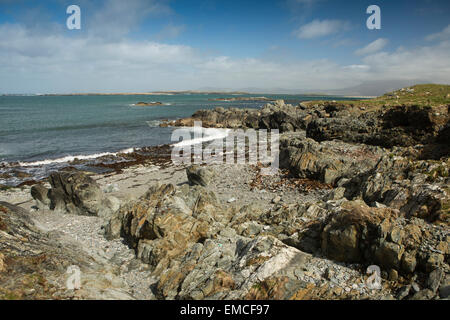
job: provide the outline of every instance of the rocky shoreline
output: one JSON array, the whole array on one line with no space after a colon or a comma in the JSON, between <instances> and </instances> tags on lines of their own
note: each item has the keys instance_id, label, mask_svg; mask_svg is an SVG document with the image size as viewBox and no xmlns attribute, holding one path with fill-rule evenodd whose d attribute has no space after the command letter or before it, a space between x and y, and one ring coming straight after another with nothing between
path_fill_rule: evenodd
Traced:
<instances>
[{"instance_id":1,"label":"rocky shoreline","mask_svg":"<svg viewBox=\"0 0 450 320\"><path fill-rule=\"evenodd\" d=\"M91 174L74 170L54 173L40 184L0 191L0 298L105 299L317 299L448 299L450 295L450 254L449 101L450 86L416 86L367 101L334 102L305 102L295 106L276 101L258 109L218 108L214 110L199 110L191 117L161 125L192 126L194 121L201 120L204 127L269 129L280 129L280 171L274 176L261 175L262 165L235 164L196 166L171 164L167 147L161 147L160 157L138 154L125 155L130 161L101 163L110 172L102 174ZM68 265L78 265L83 273L81 290L67 290L64 286ZM379 266L381 273L381 288L373 288L366 269L372 265ZM18 279L29 274L38 280L23 285ZM53 235L56 229L64 230L64 235ZM61 263L54 267L56 257Z\"/></svg>"}]
</instances>

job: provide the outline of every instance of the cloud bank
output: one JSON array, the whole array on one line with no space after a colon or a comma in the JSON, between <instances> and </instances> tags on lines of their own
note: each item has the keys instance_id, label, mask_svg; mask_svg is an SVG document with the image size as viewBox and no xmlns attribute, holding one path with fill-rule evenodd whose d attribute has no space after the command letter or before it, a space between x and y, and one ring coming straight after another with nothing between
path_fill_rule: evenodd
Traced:
<instances>
[{"instance_id":1,"label":"cloud bank","mask_svg":"<svg viewBox=\"0 0 450 320\"><path fill-rule=\"evenodd\" d=\"M450 43L446 30L426 37L431 41L426 45L408 49L400 47L391 52L382 51L389 40L381 38L356 51L362 57L351 64L343 64L330 59L297 59L287 61L274 57L265 59L252 57L238 58L202 51L186 44L168 44L163 42L164 38L173 38L183 31L183 26L171 25L161 31L161 40L135 40L125 36L138 26L137 22L153 14L170 14L170 9L162 5L141 7L144 1L131 1L132 11L120 24L123 29L112 32L115 17L123 8L123 1L112 1L114 6L95 15L96 21L105 21L106 26L94 28L88 32L75 34L63 29L54 28L50 32L44 28L38 30L24 23L0 24L0 93L57 93L80 92L139 92L161 90L193 90L204 87L239 89L253 87L266 89L281 88L300 91L341 89L370 81L422 79L439 83L450 83ZM300 38L312 39L348 29L348 23L338 20L316 20L301 27L296 35Z\"/></svg>"},{"instance_id":2,"label":"cloud bank","mask_svg":"<svg viewBox=\"0 0 450 320\"><path fill-rule=\"evenodd\" d=\"M372 42L366 46L355 51L355 54L358 55L365 55L372 54L381 50L387 45L389 41L387 39L383 38L380 38Z\"/></svg>"},{"instance_id":3,"label":"cloud bank","mask_svg":"<svg viewBox=\"0 0 450 320\"><path fill-rule=\"evenodd\" d=\"M293 33L300 39L310 39L322 37L338 33L350 29L350 23L346 21L340 20L318 20L316 19L309 23L302 26Z\"/></svg>"}]
</instances>

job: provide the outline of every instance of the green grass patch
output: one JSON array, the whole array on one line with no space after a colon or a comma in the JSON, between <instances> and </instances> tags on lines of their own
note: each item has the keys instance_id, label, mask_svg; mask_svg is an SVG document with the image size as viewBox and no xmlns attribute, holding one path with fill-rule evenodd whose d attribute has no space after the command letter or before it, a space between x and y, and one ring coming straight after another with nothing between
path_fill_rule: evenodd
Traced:
<instances>
[{"instance_id":1,"label":"green grass patch","mask_svg":"<svg viewBox=\"0 0 450 320\"><path fill-rule=\"evenodd\" d=\"M450 85L430 84L421 84L393 91L376 98L370 99L347 101L337 101L336 103L344 104L350 107L364 107L369 111L376 107L387 107L401 105L406 105L422 107L428 106L432 107L450 104ZM321 104L329 104L331 101L309 101L308 105Z\"/></svg>"}]
</instances>

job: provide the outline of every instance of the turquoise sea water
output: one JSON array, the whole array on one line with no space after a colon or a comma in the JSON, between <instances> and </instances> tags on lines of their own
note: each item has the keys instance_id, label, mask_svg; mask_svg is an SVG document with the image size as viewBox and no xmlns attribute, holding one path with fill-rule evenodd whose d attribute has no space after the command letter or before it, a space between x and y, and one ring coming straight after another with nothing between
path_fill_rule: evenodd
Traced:
<instances>
[{"instance_id":1,"label":"turquoise sea water","mask_svg":"<svg viewBox=\"0 0 450 320\"><path fill-rule=\"evenodd\" d=\"M0 161L4 167L13 162L30 163L45 161L50 164L55 160L60 162L67 158L83 155L95 155L107 152L115 152L134 147L151 146L170 143L172 128L162 128L157 125L164 119L174 119L191 116L196 110L218 107L259 108L267 102L234 102L212 101L209 99L239 97L235 95L199 94L187 94L185 95L164 95L146 96L142 95L92 96L0 96ZM343 99L335 97L315 97L286 95L263 95L271 98L284 99L289 103L297 103L304 100L327 99ZM160 101L166 105L160 106L137 107L132 105L140 101ZM0 178L0 184L7 182Z\"/></svg>"}]
</instances>

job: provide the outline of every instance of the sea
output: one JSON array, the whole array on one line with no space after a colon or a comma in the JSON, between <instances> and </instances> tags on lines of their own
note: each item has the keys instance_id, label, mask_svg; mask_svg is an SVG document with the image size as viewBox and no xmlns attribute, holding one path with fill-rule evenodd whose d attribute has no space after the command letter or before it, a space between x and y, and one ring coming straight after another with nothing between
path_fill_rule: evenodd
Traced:
<instances>
[{"instance_id":1,"label":"sea","mask_svg":"<svg viewBox=\"0 0 450 320\"><path fill-rule=\"evenodd\" d=\"M24 180L17 173L25 173L29 178L40 179L53 170L63 167L75 159L91 159L120 152L130 152L137 148L175 143L171 140L171 134L174 128L158 126L163 121L189 117L198 109L212 109L217 107L260 108L268 102L264 101L213 101L219 98L258 97L263 95L205 94L191 94L137 95L0 95L0 185L13 186ZM264 97L275 99L284 99L286 103L297 104L302 101L313 100L343 100L343 97L291 95L265 95ZM139 101L148 102L160 102L164 105L152 106L134 106Z\"/></svg>"}]
</instances>

